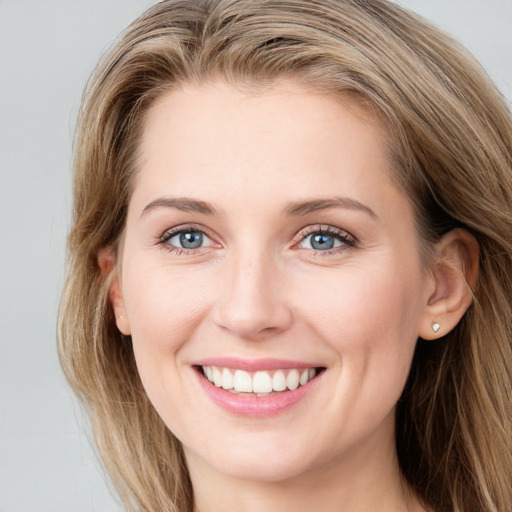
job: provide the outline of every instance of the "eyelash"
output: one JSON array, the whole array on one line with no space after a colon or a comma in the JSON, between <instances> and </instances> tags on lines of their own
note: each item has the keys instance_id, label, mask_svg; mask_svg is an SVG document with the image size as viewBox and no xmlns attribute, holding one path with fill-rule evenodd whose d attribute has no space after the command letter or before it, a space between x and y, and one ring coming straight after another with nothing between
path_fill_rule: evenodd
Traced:
<instances>
[{"instance_id":1,"label":"eyelash","mask_svg":"<svg viewBox=\"0 0 512 512\"><path fill-rule=\"evenodd\" d=\"M331 236L343 245L331 249L319 250L314 250L314 255L328 256L357 246L357 239L345 231L331 226L323 225L310 226L300 231L296 236L299 239L292 245L296 247L312 235L324 235ZM199 248L191 249L170 245L169 242L172 238L183 233L195 233L204 235L210 240L214 240L203 227L192 225L186 225L173 228L167 231L158 238L157 245L165 246L169 253L174 253L177 255L192 255L205 248L204 246ZM306 249L310 251L315 249Z\"/></svg>"},{"instance_id":2,"label":"eyelash","mask_svg":"<svg viewBox=\"0 0 512 512\"><path fill-rule=\"evenodd\" d=\"M183 247L179 247L169 244L169 241L174 237L183 233L195 233L205 235L208 239L212 240L212 238L203 227L192 225L187 225L183 226L179 226L166 231L163 235L159 237L157 244L165 247L169 253L174 253L177 255L191 255L204 248L202 247L195 249L188 249Z\"/></svg>"},{"instance_id":3,"label":"eyelash","mask_svg":"<svg viewBox=\"0 0 512 512\"><path fill-rule=\"evenodd\" d=\"M327 225L317 225L315 226L310 226L299 232L297 236L301 239L293 245L296 246L304 241L309 237L313 235L325 235L330 236L339 241L342 245L331 249L319 250L315 250L314 255L327 256L339 253L340 252L357 246L357 239L346 231Z\"/></svg>"}]
</instances>

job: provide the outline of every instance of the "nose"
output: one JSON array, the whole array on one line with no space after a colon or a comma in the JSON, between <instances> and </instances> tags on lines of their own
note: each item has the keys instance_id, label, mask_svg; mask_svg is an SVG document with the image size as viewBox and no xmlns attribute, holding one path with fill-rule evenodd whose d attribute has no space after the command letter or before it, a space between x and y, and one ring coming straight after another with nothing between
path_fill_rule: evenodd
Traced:
<instances>
[{"instance_id":1,"label":"nose","mask_svg":"<svg viewBox=\"0 0 512 512\"><path fill-rule=\"evenodd\" d=\"M223 329L240 338L248 340L263 340L286 331L292 323L293 317L291 309L287 303L283 280L277 264L267 257L263 256L258 258L238 258L226 266L223 281L220 287L215 317L217 324Z\"/></svg>"}]
</instances>

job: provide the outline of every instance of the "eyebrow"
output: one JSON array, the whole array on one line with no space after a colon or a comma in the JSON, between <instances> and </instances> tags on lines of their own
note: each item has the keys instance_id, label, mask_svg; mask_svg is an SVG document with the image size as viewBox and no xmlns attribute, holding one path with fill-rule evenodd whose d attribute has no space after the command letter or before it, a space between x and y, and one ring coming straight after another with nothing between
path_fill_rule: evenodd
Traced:
<instances>
[{"instance_id":1,"label":"eyebrow","mask_svg":"<svg viewBox=\"0 0 512 512\"><path fill-rule=\"evenodd\" d=\"M142 210L141 217L153 210L161 207L177 209L186 212L194 212L208 215L219 216L219 211L214 207L210 203L188 198L182 198L162 197L151 202Z\"/></svg>"},{"instance_id":2,"label":"eyebrow","mask_svg":"<svg viewBox=\"0 0 512 512\"><path fill-rule=\"evenodd\" d=\"M284 211L286 215L293 216L301 216L323 210L334 208L341 208L359 211L369 214L373 219L377 220L378 216L370 207L354 199L345 197L334 197L323 199L315 199L303 201L292 202ZM206 215L220 216L221 212L208 202L187 198L162 197L156 199L148 204L141 213L141 217L158 208L171 208L186 212L194 212Z\"/></svg>"},{"instance_id":3,"label":"eyebrow","mask_svg":"<svg viewBox=\"0 0 512 512\"><path fill-rule=\"evenodd\" d=\"M320 199L315 199L306 201L294 202L285 210L286 214L294 216L300 216L319 211L334 208L341 208L359 211L369 214L373 219L378 220L377 214L368 206L354 199L345 197L332 197L334 198Z\"/></svg>"}]
</instances>

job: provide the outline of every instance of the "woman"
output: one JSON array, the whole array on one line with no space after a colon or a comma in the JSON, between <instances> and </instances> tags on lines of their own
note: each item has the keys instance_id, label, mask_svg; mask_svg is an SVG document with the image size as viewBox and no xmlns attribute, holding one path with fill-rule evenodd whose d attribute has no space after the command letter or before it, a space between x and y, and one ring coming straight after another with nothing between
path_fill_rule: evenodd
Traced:
<instances>
[{"instance_id":1,"label":"woman","mask_svg":"<svg viewBox=\"0 0 512 512\"><path fill-rule=\"evenodd\" d=\"M89 406L98 445L108 470L129 510L175 511L276 510L510 511L512 507L511 286L512 256L512 135L510 115L502 98L475 62L449 37L399 6L385 1L300 0L176 1L162 1L133 23L98 68L89 85L79 125L75 164L74 222L70 237L70 267L62 304L59 347L66 378Z\"/></svg>"}]
</instances>

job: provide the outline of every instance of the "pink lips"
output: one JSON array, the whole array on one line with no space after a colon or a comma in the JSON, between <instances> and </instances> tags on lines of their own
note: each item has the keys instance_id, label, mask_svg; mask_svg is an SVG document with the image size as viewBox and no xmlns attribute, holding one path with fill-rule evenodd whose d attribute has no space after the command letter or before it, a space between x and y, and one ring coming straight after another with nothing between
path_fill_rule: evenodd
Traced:
<instances>
[{"instance_id":1,"label":"pink lips","mask_svg":"<svg viewBox=\"0 0 512 512\"><path fill-rule=\"evenodd\" d=\"M302 369L321 366L320 364L299 362L285 359L253 359L249 360L245 359L229 357L216 357L198 360L193 363L194 366L211 366L224 367L243 370L251 372L261 370L272 370L293 368Z\"/></svg>"},{"instance_id":2,"label":"pink lips","mask_svg":"<svg viewBox=\"0 0 512 512\"><path fill-rule=\"evenodd\" d=\"M299 402L307 395L315 389L318 384L322 373L306 384L295 389L260 397L249 394L236 394L221 388L217 387L205 378L201 371L195 371L199 383L210 399L217 405L231 414L248 417L268 417L281 414ZM303 369L321 366L313 363L304 363L295 361L279 359L262 359L250 360L225 357L227 358L209 358L194 362L193 367L213 366L244 370L250 372L283 369Z\"/></svg>"}]
</instances>

